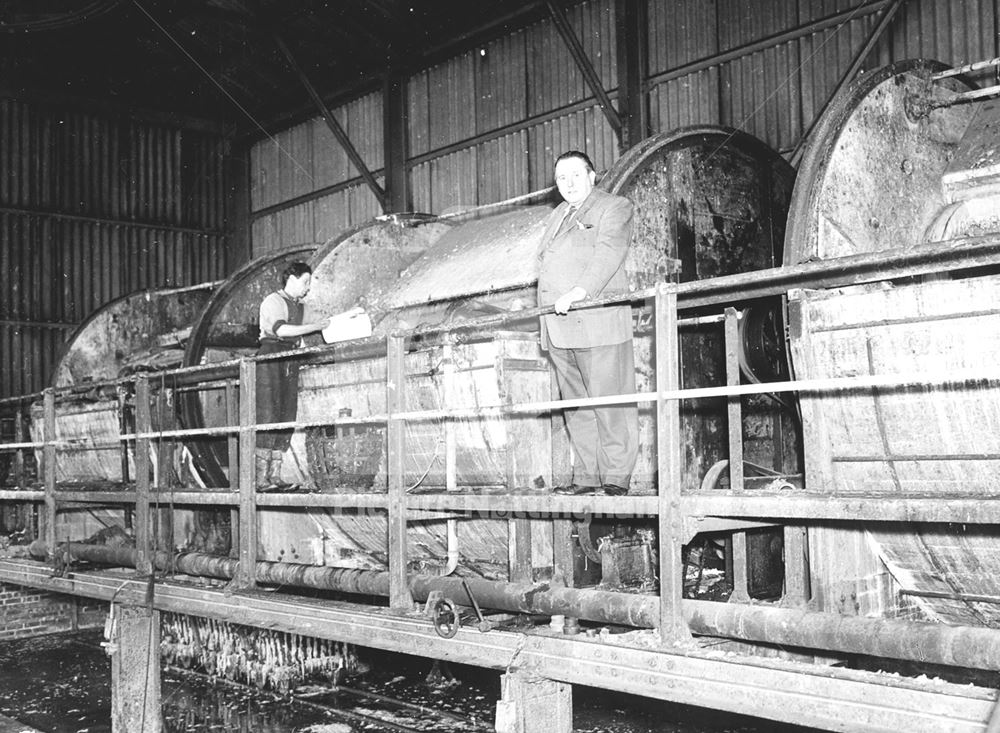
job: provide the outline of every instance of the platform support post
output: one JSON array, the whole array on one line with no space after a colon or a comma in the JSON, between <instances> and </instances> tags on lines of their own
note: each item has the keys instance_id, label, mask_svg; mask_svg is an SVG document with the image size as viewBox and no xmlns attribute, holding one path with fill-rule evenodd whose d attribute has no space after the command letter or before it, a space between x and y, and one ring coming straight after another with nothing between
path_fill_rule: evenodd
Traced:
<instances>
[{"instance_id":1,"label":"platform support post","mask_svg":"<svg viewBox=\"0 0 1000 733\"><path fill-rule=\"evenodd\" d=\"M732 592L729 599L730 603L746 603L750 602L748 573L747 568L747 533L743 531L733 532L730 545L732 556Z\"/></svg>"},{"instance_id":2,"label":"platform support post","mask_svg":"<svg viewBox=\"0 0 1000 733\"><path fill-rule=\"evenodd\" d=\"M502 695L497 704L495 728L498 733L572 733L572 685L518 672L511 672L501 676Z\"/></svg>"},{"instance_id":3,"label":"platform support post","mask_svg":"<svg viewBox=\"0 0 1000 733\"><path fill-rule=\"evenodd\" d=\"M786 526L784 528L784 548L785 586L781 605L787 607L804 607L810 599L809 586L808 555L808 536L805 526Z\"/></svg>"},{"instance_id":4,"label":"platform support post","mask_svg":"<svg viewBox=\"0 0 1000 733\"><path fill-rule=\"evenodd\" d=\"M161 733L160 695L160 623L159 612L144 606L113 604L110 643L108 648L112 663L112 733Z\"/></svg>"}]
</instances>

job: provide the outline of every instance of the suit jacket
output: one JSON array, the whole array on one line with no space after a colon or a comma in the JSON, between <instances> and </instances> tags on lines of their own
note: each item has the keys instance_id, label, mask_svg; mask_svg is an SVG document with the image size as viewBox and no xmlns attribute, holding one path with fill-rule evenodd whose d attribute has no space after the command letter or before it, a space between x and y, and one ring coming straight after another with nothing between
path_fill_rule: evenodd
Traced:
<instances>
[{"instance_id":1,"label":"suit jacket","mask_svg":"<svg viewBox=\"0 0 1000 733\"><path fill-rule=\"evenodd\" d=\"M552 305L558 298L577 285L587 290L587 299L597 299L618 292L627 292L628 288L624 265L630 241L633 207L629 200L595 188L572 216L566 216L569 206L565 201L551 213L539 249L538 305L543 306ZM566 316L550 315L541 317L541 346L547 349L550 344L561 348L584 348L622 343L632 337L631 306L625 305L570 311Z\"/></svg>"}]
</instances>

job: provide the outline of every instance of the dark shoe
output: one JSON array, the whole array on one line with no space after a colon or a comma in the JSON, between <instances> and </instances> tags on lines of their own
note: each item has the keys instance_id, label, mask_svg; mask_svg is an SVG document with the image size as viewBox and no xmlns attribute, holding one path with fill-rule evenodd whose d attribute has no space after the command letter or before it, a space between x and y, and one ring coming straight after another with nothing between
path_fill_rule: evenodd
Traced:
<instances>
[{"instance_id":1,"label":"dark shoe","mask_svg":"<svg viewBox=\"0 0 1000 733\"><path fill-rule=\"evenodd\" d=\"M596 493L599 487L593 486L582 486L575 484L570 484L566 486L557 486L552 489L552 493L563 495L591 495Z\"/></svg>"},{"instance_id":2,"label":"dark shoe","mask_svg":"<svg viewBox=\"0 0 1000 733\"><path fill-rule=\"evenodd\" d=\"M599 493L604 495L613 496L620 496L628 494L628 488L623 487L612 484L603 484Z\"/></svg>"}]
</instances>

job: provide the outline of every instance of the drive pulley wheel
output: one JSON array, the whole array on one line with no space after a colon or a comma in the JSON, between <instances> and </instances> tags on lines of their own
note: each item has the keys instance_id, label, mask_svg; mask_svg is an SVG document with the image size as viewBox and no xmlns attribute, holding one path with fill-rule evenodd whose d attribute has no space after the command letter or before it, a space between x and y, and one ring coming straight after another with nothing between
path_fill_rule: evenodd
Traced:
<instances>
[{"instance_id":1,"label":"drive pulley wheel","mask_svg":"<svg viewBox=\"0 0 1000 733\"><path fill-rule=\"evenodd\" d=\"M451 638L455 636L460 626L460 616L456 606L450 599L442 598L435 602L433 607L431 616L435 631L441 638Z\"/></svg>"}]
</instances>

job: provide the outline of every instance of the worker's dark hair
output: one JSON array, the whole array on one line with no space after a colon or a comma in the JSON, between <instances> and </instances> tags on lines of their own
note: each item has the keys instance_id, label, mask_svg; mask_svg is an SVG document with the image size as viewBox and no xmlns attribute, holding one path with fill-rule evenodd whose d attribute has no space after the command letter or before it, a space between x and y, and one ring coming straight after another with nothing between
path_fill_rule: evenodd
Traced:
<instances>
[{"instance_id":1,"label":"worker's dark hair","mask_svg":"<svg viewBox=\"0 0 1000 733\"><path fill-rule=\"evenodd\" d=\"M300 278L303 274L312 274L312 269L306 262L297 261L290 264L283 269L280 276L281 280L281 286L284 287L287 283L290 277Z\"/></svg>"},{"instance_id":2,"label":"worker's dark hair","mask_svg":"<svg viewBox=\"0 0 1000 733\"><path fill-rule=\"evenodd\" d=\"M589 172L590 171L595 171L594 165L588 155L582 151L574 150L570 150L559 155L555 161L554 166L560 162L567 159L576 158L582 160L585 164Z\"/></svg>"}]
</instances>

